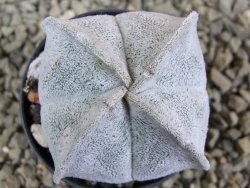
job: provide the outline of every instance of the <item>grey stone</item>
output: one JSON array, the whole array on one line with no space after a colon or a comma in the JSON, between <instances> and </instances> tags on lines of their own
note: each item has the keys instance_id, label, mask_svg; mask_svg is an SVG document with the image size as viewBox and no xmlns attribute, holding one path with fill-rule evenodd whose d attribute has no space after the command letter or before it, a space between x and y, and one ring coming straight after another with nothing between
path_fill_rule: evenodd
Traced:
<instances>
[{"instance_id":1,"label":"grey stone","mask_svg":"<svg viewBox=\"0 0 250 188\"><path fill-rule=\"evenodd\" d=\"M218 179L215 172L211 170L211 171L208 172L208 179L211 181L209 182L216 183L217 183Z\"/></svg>"},{"instance_id":2,"label":"grey stone","mask_svg":"<svg viewBox=\"0 0 250 188\"><path fill-rule=\"evenodd\" d=\"M248 91L244 89L240 89L239 92L240 95L249 103L250 103L250 95L249 91Z\"/></svg>"},{"instance_id":3,"label":"grey stone","mask_svg":"<svg viewBox=\"0 0 250 188\"><path fill-rule=\"evenodd\" d=\"M22 1L18 4L20 5L20 10L27 12L32 11L30 12L34 12L36 9L33 4L28 1Z\"/></svg>"},{"instance_id":4,"label":"grey stone","mask_svg":"<svg viewBox=\"0 0 250 188\"><path fill-rule=\"evenodd\" d=\"M10 60L16 67L20 68L22 64L23 60L22 54L18 52L13 52L11 53L10 54Z\"/></svg>"},{"instance_id":5,"label":"grey stone","mask_svg":"<svg viewBox=\"0 0 250 188\"><path fill-rule=\"evenodd\" d=\"M26 138L24 134L17 132L12 136L12 137L9 143L9 147L13 148L17 148L26 149L28 147L28 143Z\"/></svg>"},{"instance_id":6,"label":"grey stone","mask_svg":"<svg viewBox=\"0 0 250 188\"><path fill-rule=\"evenodd\" d=\"M65 11L69 9L70 1L66 0L61 0L60 3L60 9L63 11Z\"/></svg>"},{"instance_id":7,"label":"grey stone","mask_svg":"<svg viewBox=\"0 0 250 188\"><path fill-rule=\"evenodd\" d=\"M247 109L248 105L246 101L239 96L234 94L233 94L229 96L228 107L229 107L237 112L241 112Z\"/></svg>"},{"instance_id":8,"label":"grey stone","mask_svg":"<svg viewBox=\"0 0 250 188\"><path fill-rule=\"evenodd\" d=\"M8 126L10 127L5 128L0 136L0 148L1 148L7 145L7 144L9 140L11 135L16 131L17 127L12 126Z\"/></svg>"},{"instance_id":9,"label":"grey stone","mask_svg":"<svg viewBox=\"0 0 250 188\"><path fill-rule=\"evenodd\" d=\"M142 4L141 0L134 0L130 2L128 6L128 9L131 10L141 10L142 8Z\"/></svg>"},{"instance_id":10,"label":"grey stone","mask_svg":"<svg viewBox=\"0 0 250 188\"><path fill-rule=\"evenodd\" d=\"M233 58L233 56L231 52L228 49L223 52L224 51L218 51L216 55L215 61L215 65L219 70L223 70L232 62Z\"/></svg>"},{"instance_id":11,"label":"grey stone","mask_svg":"<svg viewBox=\"0 0 250 188\"><path fill-rule=\"evenodd\" d=\"M6 158L6 153L4 153L1 149L0 152L0 164L4 162Z\"/></svg>"},{"instance_id":12,"label":"grey stone","mask_svg":"<svg viewBox=\"0 0 250 188\"><path fill-rule=\"evenodd\" d=\"M228 152L229 153L231 153L233 150L233 143L228 139L224 139L222 142L222 143L224 150Z\"/></svg>"},{"instance_id":13,"label":"grey stone","mask_svg":"<svg viewBox=\"0 0 250 188\"><path fill-rule=\"evenodd\" d=\"M219 157L223 155L223 151L221 149L215 148L214 151L213 149L211 153L210 151L211 156L214 157Z\"/></svg>"},{"instance_id":14,"label":"grey stone","mask_svg":"<svg viewBox=\"0 0 250 188\"><path fill-rule=\"evenodd\" d=\"M171 15L178 16L180 15L180 12L175 8L171 2L172 1L167 1L167 2L163 4L159 4L148 8L150 9L148 10L162 13L166 13Z\"/></svg>"},{"instance_id":15,"label":"grey stone","mask_svg":"<svg viewBox=\"0 0 250 188\"><path fill-rule=\"evenodd\" d=\"M194 174L192 170L186 170L182 173L182 177L188 180L192 180L194 178Z\"/></svg>"},{"instance_id":16,"label":"grey stone","mask_svg":"<svg viewBox=\"0 0 250 188\"><path fill-rule=\"evenodd\" d=\"M42 178L42 181L45 186L52 187L53 185L53 183L52 174L45 168Z\"/></svg>"},{"instance_id":17,"label":"grey stone","mask_svg":"<svg viewBox=\"0 0 250 188\"><path fill-rule=\"evenodd\" d=\"M69 19L75 16L75 12L71 10L66 10L68 11L64 11L66 12L59 18L64 19Z\"/></svg>"},{"instance_id":18,"label":"grey stone","mask_svg":"<svg viewBox=\"0 0 250 188\"><path fill-rule=\"evenodd\" d=\"M239 48L239 49L236 54L237 57L242 60L247 61L249 60L248 54L243 48Z\"/></svg>"},{"instance_id":19,"label":"grey stone","mask_svg":"<svg viewBox=\"0 0 250 188\"><path fill-rule=\"evenodd\" d=\"M240 68L237 75L239 77L243 77L249 74L250 72L250 65L248 61L240 60L242 61L236 62L239 64Z\"/></svg>"},{"instance_id":20,"label":"grey stone","mask_svg":"<svg viewBox=\"0 0 250 188\"><path fill-rule=\"evenodd\" d=\"M226 31L227 30L234 33L237 37L237 38L241 40L245 40L249 38L250 34L246 28L235 22L234 22L227 18L223 17L223 20Z\"/></svg>"},{"instance_id":21,"label":"grey stone","mask_svg":"<svg viewBox=\"0 0 250 188\"><path fill-rule=\"evenodd\" d=\"M239 121L239 117L238 116L234 111L230 111L229 114L229 123L231 127L233 127L237 125Z\"/></svg>"},{"instance_id":22,"label":"grey stone","mask_svg":"<svg viewBox=\"0 0 250 188\"><path fill-rule=\"evenodd\" d=\"M234 1L232 0L220 0L219 3L219 8L224 14L229 15L231 13L232 5Z\"/></svg>"},{"instance_id":23,"label":"grey stone","mask_svg":"<svg viewBox=\"0 0 250 188\"><path fill-rule=\"evenodd\" d=\"M209 8L207 12L207 18L209 22L212 22L221 18L222 16L222 14L216 10L215 9Z\"/></svg>"},{"instance_id":24,"label":"grey stone","mask_svg":"<svg viewBox=\"0 0 250 188\"><path fill-rule=\"evenodd\" d=\"M208 183L206 186L206 188L217 188L216 184L212 183Z\"/></svg>"},{"instance_id":25,"label":"grey stone","mask_svg":"<svg viewBox=\"0 0 250 188\"><path fill-rule=\"evenodd\" d=\"M229 45L230 43L230 47L232 51L236 53L239 49L242 43L241 39L237 38L236 39L235 37L231 39Z\"/></svg>"},{"instance_id":26,"label":"grey stone","mask_svg":"<svg viewBox=\"0 0 250 188\"><path fill-rule=\"evenodd\" d=\"M232 80L234 80L236 76L236 71L233 69L226 69L225 71L225 75Z\"/></svg>"},{"instance_id":27,"label":"grey stone","mask_svg":"<svg viewBox=\"0 0 250 188\"><path fill-rule=\"evenodd\" d=\"M13 27L3 27L2 26L1 31L3 35L3 36L7 37L13 33L14 29Z\"/></svg>"},{"instance_id":28,"label":"grey stone","mask_svg":"<svg viewBox=\"0 0 250 188\"><path fill-rule=\"evenodd\" d=\"M57 0L52 0L51 3L51 8L49 12L49 15L56 17L58 17L61 13L61 11L58 3Z\"/></svg>"},{"instance_id":29,"label":"grey stone","mask_svg":"<svg viewBox=\"0 0 250 188\"><path fill-rule=\"evenodd\" d=\"M244 46L248 54L250 53L250 39L249 39L244 42Z\"/></svg>"},{"instance_id":30,"label":"grey stone","mask_svg":"<svg viewBox=\"0 0 250 188\"><path fill-rule=\"evenodd\" d=\"M48 147L48 145L42 130L42 128L40 124L32 124L31 129L32 134L36 141L43 147Z\"/></svg>"},{"instance_id":31,"label":"grey stone","mask_svg":"<svg viewBox=\"0 0 250 188\"><path fill-rule=\"evenodd\" d=\"M23 54L24 57L29 58L30 58L30 56L34 49L34 47L30 42L26 42L28 43L25 43L22 54Z\"/></svg>"},{"instance_id":32,"label":"grey stone","mask_svg":"<svg viewBox=\"0 0 250 188\"><path fill-rule=\"evenodd\" d=\"M9 106L11 102L9 98L4 95L1 95L0 100L0 111L5 111L8 106L9 108Z\"/></svg>"},{"instance_id":33,"label":"grey stone","mask_svg":"<svg viewBox=\"0 0 250 188\"><path fill-rule=\"evenodd\" d=\"M220 20L213 22L210 24L210 30L213 35L216 35L220 34L223 28L223 22Z\"/></svg>"},{"instance_id":34,"label":"grey stone","mask_svg":"<svg viewBox=\"0 0 250 188\"><path fill-rule=\"evenodd\" d=\"M19 162L21 155L22 152L20 148L12 148L14 149L10 149L9 153L9 157L12 161L13 164L15 164Z\"/></svg>"},{"instance_id":35,"label":"grey stone","mask_svg":"<svg viewBox=\"0 0 250 188\"><path fill-rule=\"evenodd\" d=\"M230 80L220 72L217 69L213 68L212 68L210 73L210 77L212 81L223 93L228 91L231 88L232 84Z\"/></svg>"},{"instance_id":36,"label":"grey stone","mask_svg":"<svg viewBox=\"0 0 250 188\"><path fill-rule=\"evenodd\" d=\"M245 115L244 113L242 117L240 117L240 129L244 135L246 135L250 134L250 113L246 113Z\"/></svg>"},{"instance_id":37,"label":"grey stone","mask_svg":"<svg viewBox=\"0 0 250 188\"><path fill-rule=\"evenodd\" d=\"M233 11L234 13L238 13L243 11L247 9L249 2L248 0L236 0L235 5L234 3Z\"/></svg>"},{"instance_id":38,"label":"grey stone","mask_svg":"<svg viewBox=\"0 0 250 188\"><path fill-rule=\"evenodd\" d=\"M228 130L226 134L230 137L228 138L230 138L235 141L240 137L241 137L242 134L241 131L237 130L239 129L233 128L229 130Z\"/></svg>"},{"instance_id":39,"label":"grey stone","mask_svg":"<svg viewBox=\"0 0 250 188\"><path fill-rule=\"evenodd\" d=\"M39 183L37 179L35 178L27 178L26 181L25 187L28 188L38 188L39 187Z\"/></svg>"},{"instance_id":40,"label":"grey stone","mask_svg":"<svg viewBox=\"0 0 250 188\"><path fill-rule=\"evenodd\" d=\"M211 105L213 109L217 112L221 112L222 111L222 107L221 103L217 102L212 102Z\"/></svg>"},{"instance_id":41,"label":"grey stone","mask_svg":"<svg viewBox=\"0 0 250 188\"><path fill-rule=\"evenodd\" d=\"M239 148L242 153L242 154L246 155L250 153L250 136L245 136L247 137L242 138L237 141L237 144Z\"/></svg>"},{"instance_id":42,"label":"grey stone","mask_svg":"<svg viewBox=\"0 0 250 188\"><path fill-rule=\"evenodd\" d=\"M229 43L232 37L232 34L227 31L223 31L220 36L219 36L222 41L228 43Z\"/></svg>"},{"instance_id":43,"label":"grey stone","mask_svg":"<svg viewBox=\"0 0 250 188\"><path fill-rule=\"evenodd\" d=\"M7 109L7 113L13 115L18 116L19 114L19 107L20 107L18 102L14 101L10 104L12 105Z\"/></svg>"},{"instance_id":44,"label":"grey stone","mask_svg":"<svg viewBox=\"0 0 250 188\"><path fill-rule=\"evenodd\" d=\"M88 7L85 6L83 2L75 1L71 1L71 5L72 9L76 12L76 16L77 15L84 13L88 11Z\"/></svg>"},{"instance_id":45,"label":"grey stone","mask_svg":"<svg viewBox=\"0 0 250 188\"><path fill-rule=\"evenodd\" d=\"M18 73L17 72L16 68L11 64L7 58L3 58L5 59L1 59L0 62L0 68L6 75L16 77Z\"/></svg>"},{"instance_id":46,"label":"grey stone","mask_svg":"<svg viewBox=\"0 0 250 188\"><path fill-rule=\"evenodd\" d=\"M11 175L7 177L9 178L4 181L0 183L2 183L2 187L5 188L20 188L21 186L20 182L17 177L16 177L12 175Z\"/></svg>"},{"instance_id":47,"label":"grey stone","mask_svg":"<svg viewBox=\"0 0 250 188\"><path fill-rule=\"evenodd\" d=\"M16 173L20 175L24 178L34 178L35 174L35 170L29 166L27 165L22 165L16 169Z\"/></svg>"},{"instance_id":48,"label":"grey stone","mask_svg":"<svg viewBox=\"0 0 250 188\"><path fill-rule=\"evenodd\" d=\"M210 128L208 132L209 134L208 144L210 148L213 148L218 140L220 135L220 131L219 130L214 128Z\"/></svg>"}]
</instances>

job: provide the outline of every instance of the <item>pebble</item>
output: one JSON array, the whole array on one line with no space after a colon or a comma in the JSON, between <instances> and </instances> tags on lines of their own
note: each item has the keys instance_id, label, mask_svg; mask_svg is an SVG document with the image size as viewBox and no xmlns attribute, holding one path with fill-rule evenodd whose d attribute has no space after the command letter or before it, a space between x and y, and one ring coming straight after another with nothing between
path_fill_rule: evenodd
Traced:
<instances>
[{"instance_id":1,"label":"pebble","mask_svg":"<svg viewBox=\"0 0 250 188\"><path fill-rule=\"evenodd\" d=\"M244 89L240 89L239 92L240 95L249 103L250 103L250 92Z\"/></svg>"},{"instance_id":2,"label":"pebble","mask_svg":"<svg viewBox=\"0 0 250 188\"><path fill-rule=\"evenodd\" d=\"M234 110L239 113L240 112L241 112L247 109L248 105L248 103L243 99L241 99L243 98L237 95L233 94L229 96L228 105L228 107Z\"/></svg>"},{"instance_id":3,"label":"pebble","mask_svg":"<svg viewBox=\"0 0 250 188\"><path fill-rule=\"evenodd\" d=\"M39 181L35 178L28 178L27 177L25 186L28 188L38 188L39 186Z\"/></svg>"},{"instance_id":4,"label":"pebble","mask_svg":"<svg viewBox=\"0 0 250 188\"><path fill-rule=\"evenodd\" d=\"M220 134L219 130L214 128L210 128L208 132L209 136L208 145L210 148L213 148L218 140L220 135Z\"/></svg>"},{"instance_id":5,"label":"pebble","mask_svg":"<svg viewBox=\"0 0 250 188\"><path fill-rule=\"evenodd\" d=\"M229 130L228 130L226 134L233 140L235 141L239 138L240 138L242 134L241 131L237 130L239 129L233 128Z\"/></svg>"},{"instance_id":6,"label":"pebble","mask_svg":"<svg viewBox=\"0 0 250 188\"><path fill-rule=\"evenodd\" d=\"M12 148L14 149L10 149L9 154L9 158L12 159L12 163L15 164L19 162L20 161L21 153L22 152L20 148Z\"/></svg>"},{"instance_id":7,"label":"pebble","mask_svg":"<svg viewBox=\"0 0 250 188\"><path fill-rule=\"evenodd\" d=\"M235 38L235 37L231 39L229 44L232 51L235 53L238 51L242 43L242 42L239 38Z\"/></svg>"},{"instance_id":8,"label":"pebble","mask_svg":"<svg viewBox=\"0 0 250 188\"><path fill-rule=\"evenodd\" d=\"M218 51L216 55L215 61L215 65L219 70L223 70L232 62L233 58L233 56L231 52L228 49L224 52Z\"/></svg>"},{"instance_id":9,"label":"pebble","mask_svg":"<svg viewBox=\"0 0 250 188\"><path fill-rule=\"evenodd\" d=\"M211 8L209 8L207 14L207 18L209 22L212 22L221 18L222 16L222 14L216 10Z\"/></svg>"},{"instance_id":10,"label":"pebble","mask_svg":"<svg viewBox=\"0 0 250 188\"><path fill-rule=\"evenodd\" d=\"M12 27L3 27L2 26L1 31L3 35L3 36L7 37L13 33L14 32L14 28Z\"/></svg>"},{"instance_id":11,"label":"pebble","mask_svg":"<svg viewBox=\"0 0 250 188\"><path fill-rule=\"evenodd\" d=\"M7 145L7 144L9 140L11 135L16 131L17 127L11 126L5 128L0 136L0 148L1 148Z\"/></svg>"},{"instance_id":12,"label":"pebble","mask_svg":"<svg viewBox=\"0 0 250 188\"><path fill-rule=\"evenodd\" d=\"M150 11L160 12L161 13L165 13L175 16L179 16L180 14L180 12L175 8L171 2L172 1L167 1L166 3L162 4L155 5L149 8Z\"/></svg>"},{"instance_id":13,"label":"pebble","mask_svg":"<svg viewBox=\"0 0 250 188\"><path fill-rule=\"evenodd\" d=\"M250 134L250 113L245 113L247 114L243 114L243 115L240 119L240 129L243 134L246 135Z\"/></svg>"},{"instance_id":14,"label":"pebble","mask_svg":"<svg viewBox=\"0 0 250 188\"><path fill-rule=\"evenodd\" d=\"M233 111L230 111L229 114L229 123L231 127L235 127L238 123L239 122L239 118L237 114Z\"/></svg>"},{"instance_id":15,"label":"pebble","mask_svg":"<svg viewBox=\"0 0 250 188\"><path fill-rule=\"evenodd\" d=\"M232 34L226 31L223 31L219 37L220 37L221 41L228 43L229 43L232 37Z\"/></svg>"},{"instance_id":16,"label":"pebble","mask_svg":"<svg viewBox=\"0 0 250 188\"><path fill-rule=\"evenodd\" d=\"M194 174L192 170L185 170L182 174L183 178L187 179L188 180L192 180L194 178Z\"/></svg>"},{"instance_id":17,"label":"pebble","mask_svg":"<svg viewBox=\"0 0 250 188\"><path fill-rule=\"evenodd\" d=\"M46 148L47 146L48 148L47 142L44 136L41 125L39 124L32 124L31 129L32 134L35 139L41 146Z\"/></svg>"},{"instance_id":18,"label":"pebble","mask_svg":"<svg viewBox=\"0 0 250 188\"><path fill-rule=\"evenodd\" d=\"M6 158L6 153L5 152L0 150L0 164L4 162Z\"/></svg>"},{"instance_id":19,"label":"pebble","mask_svg":"<svg viewBox=\"0 0 250 188\"><path fill-rule=\"evenodd\" d=\"M8 145L11 148L18 148L25 149L29 146L28 145L27 139L23 133L16 132L11 138L11 139Z\"/></svg>"},{"instance_id":20,"label":"pebble","mask_svg":"<svg viewBox=\"0 0 250 188\"><path fill-rule=\"evenodd\" d=\"M210 26L210 30L213 35L217 35L220 34L223 29L223 22L221 20L217 20L219 21L212 22Z\"/></svg>"},{"instance_id":21,"label":"pebble","mask_svg":"<svg viewBox=\"0 0 250 188\"><path fill-rule=\"evenodd\" d=\"M86 6L85 7L83 2L75 1L71 1L71 6L74 11L77 15L87 12L88 10Z\"/></svg>"},{"instance_id":22,"label":"pebble","mask_svg":"<svg viewBox=\"0 0 250 188\"><path fill-rule=\"evenodd\" d=\"M249 1L247 0L236 0L235 5L234 3L233 11L234 13L238 13L243 11L248 7Z\"/></svg>"},{"instance_id":23,"label":"pebble","mask_svg":"<svg viewBox=\"0 0 250 188\"><path fill-rule=\"evenodd\" d=\"M234 1L232 0L220 0L219 3L219 8L224 14L229 15L231 12L232 6Z\"/></svg>"},{"instance_id":24,"label":"pebble","mask_svg":"<svg viewBox=\"0 0 250 188\"><path fill-rule=\"evenodd\" d=\"M237 141L237 144L239 148L242 153L242 154L246 155L250 153L250 136L249 136L242 138Z\"/></svg>"},{"instance_id":25,"label":"pebble","mask_svg":"<svg viewBox=\"0 0 250 188\"><path fill-rule=\"evenodd\" d=\"M212 67L210 74L211 81L224 93L228 91L231 88L232 84L230 80L219 71L217 69L213 68Z\"/></svg>"}]
</instances>

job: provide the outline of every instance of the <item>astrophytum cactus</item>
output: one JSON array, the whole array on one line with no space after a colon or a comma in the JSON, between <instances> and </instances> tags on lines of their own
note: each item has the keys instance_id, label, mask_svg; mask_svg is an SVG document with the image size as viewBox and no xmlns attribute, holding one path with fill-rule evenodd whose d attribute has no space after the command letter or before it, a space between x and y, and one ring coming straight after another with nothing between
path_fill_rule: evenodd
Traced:
<instances>
[{"instance_id":1,"label":"astrophytum cactus","mask_svg":"<svg viewBox=\"0 0 250 188\"><path fill-rule=\"evenodd\" d=\"M58 183L63 177L73 177L93 181L111 183L123 183L131 181L143 181L158 178L190 168L208 170L210 166L208 161L204 154L204 149L208 126L209 104L206 88L207 81L204 61L197 33L198 14L194 11L185 17L176 17L164 14L144 11L133 11L119 14L115 16L107 15L98 15L69 20L47 17L42 23L42 27L46 35L46 43L41 59L38 88L41 107L41 124L55 165L54 182Z\"/></svg>"}]
</instances>

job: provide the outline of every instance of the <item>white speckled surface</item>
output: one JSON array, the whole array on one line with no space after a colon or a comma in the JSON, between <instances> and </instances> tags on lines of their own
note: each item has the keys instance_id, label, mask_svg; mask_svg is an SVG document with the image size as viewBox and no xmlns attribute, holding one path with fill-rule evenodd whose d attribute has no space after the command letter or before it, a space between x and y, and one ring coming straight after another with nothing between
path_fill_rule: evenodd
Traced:
<instances>
[{"instance_id":1,"label":"white speckled surface","mask_svg":"<svg viewBox=\"0 0 250 188\"><path fill-rule=\"evenodd\" d=\"M63 20L51 17L46 18L42 25L47 38L44 52L41 56L42 62L39 77L39 97L41 105L41 119L43 128L55 165L54 181L58 183L62 177L74 177L94 181L112 183L124 183L134 180L143 181L161 177L190 168L204 169L208 170L210 165L204 154L204 148L207 132L209 110L208 97L206 89L206 78L205 65L197 34L197 24L198 16L197 12L192 12L185 18L169 16L165 14L142 11L136 11L113 16L106 15L92 16L71 20Z\"/></svg>"}]
</instances>

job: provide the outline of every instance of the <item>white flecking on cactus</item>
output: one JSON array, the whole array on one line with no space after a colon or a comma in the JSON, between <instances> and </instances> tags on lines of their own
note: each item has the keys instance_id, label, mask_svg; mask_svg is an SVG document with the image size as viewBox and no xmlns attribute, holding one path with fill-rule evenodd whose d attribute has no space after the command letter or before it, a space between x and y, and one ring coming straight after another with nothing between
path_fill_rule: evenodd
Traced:
<instances>
[{"instance_id":1,"label":"white flecking on cactus","mask_svg":"<svg viewBox=\"0 0 250 188\"><path fill-rule=\"evenodd\" d=\"M208 126L209 104L206 88L207 81L204 61L197 33L198 13L192 12L186 17L177 17L164 14L144 11L133 11L119 14L115 16L107 15L98 15L69 20L64 20L48 16L42 23L42 27L47 36L44 51L38 59L34 61L33 68L29 71L29 75L39 76L38 90L41 107L41 120L42 128L55 164L54 182L58 183L63 177L74 177L91 181L114 183L123 183L131 181L144 181L162 177L191 168L208 170L210 166L208 161L204 154L204 149Z\"/></svg>"}]
</instances>

